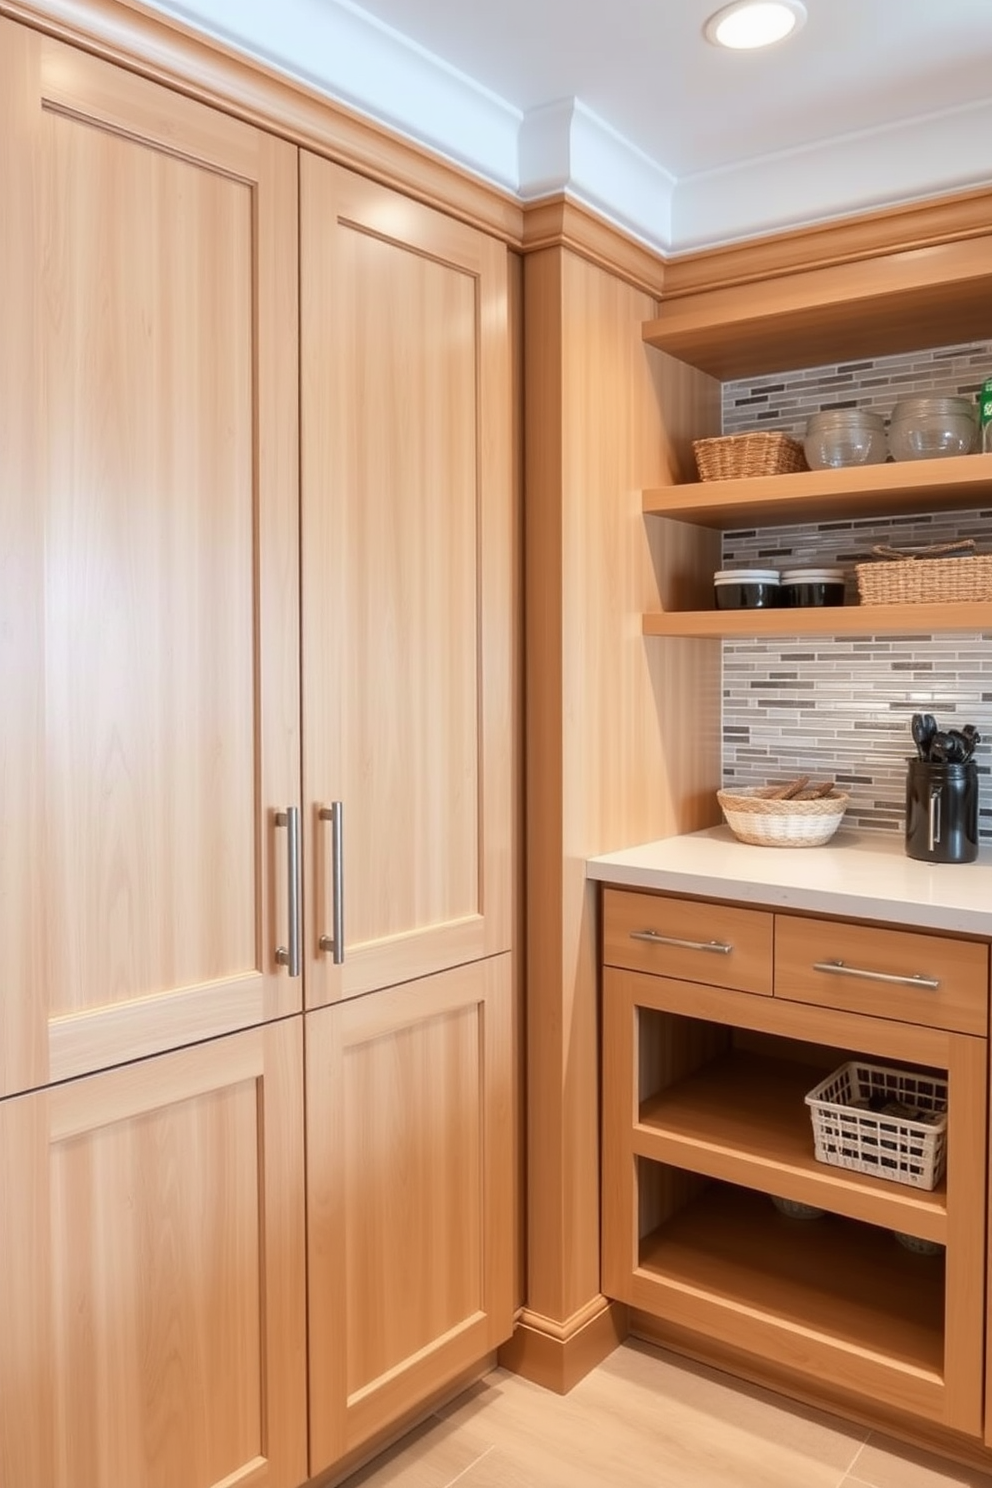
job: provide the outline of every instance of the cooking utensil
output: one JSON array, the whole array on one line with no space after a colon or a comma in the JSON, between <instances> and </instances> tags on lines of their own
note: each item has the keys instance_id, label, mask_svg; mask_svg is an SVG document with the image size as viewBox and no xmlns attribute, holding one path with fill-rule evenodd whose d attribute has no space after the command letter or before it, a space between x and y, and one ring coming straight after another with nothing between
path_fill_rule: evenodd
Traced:
<instances>
[{"instance_id":1,"label":"cooking utensil","mask_svg":"<svg viewBox=\"0 0 992 1488\"><path fill-rule=\"evenodd\" d=\"M930 749L932 741L937 731L936 718L932 715L918 713L913 715L911 725L912 735L918 751L918 756L921 761L926 761L930 759Z\"/></svg>"},{"instance_id":2,"label":"cooking utensil","mask_svg":"<svg viewBox=\"0 0 992 1488\"><path fill-rule=\"evenodd\" d=\"M798 792L808 785L810 777L803 775L793 780L776 786L771 785L758 788L755 793L759 797L770 800L786 800L794 798Z\"/></svg>"},{"instance_id":3,"label":"cooking utensil","mask_svg":"<svg viewBox=\"0 0 992 1488\"><path fill-rule=\"evenodd\" d=\"M956 764L964 763L968 754L967 742L958 731L939 731L935 733L929 745L928 760L933 763Z\"/></svg>"},{"instance_id":4,"label":"cooking utensil","mask_svg":"<svg viewBox=\"0 0 992 1488\"><path fill-rule=\"evenodd\" d=\"M977 745L981 742L981 736L974 725L969 724L962 727L960 733L967 743L967 749L966 760L971 758Z\"/></svg>"},{"instance_id":5,"label":"cooking utensil","mask_svg":"<svg viewBox=\"0 0 992 1488\"><path fill-rule=\"evenodd\" d=\"M912 716L911 725L912 736L917 748L918 757L919 761L926 761L928 757L929 736L922 714L917 713Z\"/></svg>"}]
</instances>

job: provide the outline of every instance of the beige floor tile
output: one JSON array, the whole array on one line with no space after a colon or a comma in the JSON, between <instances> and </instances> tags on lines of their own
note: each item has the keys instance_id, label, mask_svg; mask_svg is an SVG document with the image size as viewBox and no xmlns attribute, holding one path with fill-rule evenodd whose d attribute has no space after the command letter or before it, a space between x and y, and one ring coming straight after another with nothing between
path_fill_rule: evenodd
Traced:
<instances>
[{"instance_id":1,"label":"beige floor tile","mask_svg":"<svg viewBox=\"0 0 992 1488\"><path fill-rule=\"evenodd\" d=\"M434 1416L407 1435L393 1447L347 1479L347 1488L444 1488L457 1479L487 1450L488 1444L480 1440L469 1424L460 1429Z\"/></svg>"},{"instance_id":2,"label":"beige floor tile","mask_svg":"<svg viewBox=\"0 0 992 1488\"><path fill-rule=\"evenodd\" d=\"M877 1433L872 1433L851 1467L851 1477L871 1488L992 1488L992 1476L977 1470L954 1464L928 1453L920 1451Z\"/></svg>"},{"instance_id":3,"label":"beige floor tile","mask_svg":"<svg viewBox=\"0 0 992 1488\"><path fill-rule=\"evenodd\" d=\"M728 1376L680 1361L647 1345L627 1343L565 1397L551 1395L528 1382L496 1371L483 1385L448 1408L443 1418L460 1429L470 1425L478 1437L493 1438L494 1451L477 1460L458 1482L458 1488L487 1488L498 1483L510 1488L732 1488L838 1488L867 1434L829 1416L783 1403L778 1397L739 1384Z\"/></svg>"}]
</instances>

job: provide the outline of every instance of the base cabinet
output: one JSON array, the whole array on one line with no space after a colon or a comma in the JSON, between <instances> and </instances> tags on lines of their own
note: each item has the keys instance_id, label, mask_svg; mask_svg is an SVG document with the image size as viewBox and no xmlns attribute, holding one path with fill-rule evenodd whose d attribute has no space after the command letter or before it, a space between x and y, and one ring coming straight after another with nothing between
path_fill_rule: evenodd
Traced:
<instances>
[{"instance_id":1,"label":"base cabinet","mask_svg":"<svg viewBox=\"0 0 992 1488\"><path fill-rule=\"evenodd\" d=\"M607 958L643 962L647 943L658 959L654 971L607 964L604 973L604 1050L603 1291L665 1324L795 1375L807 1392L818 1388L977 1439L983 1432L983 1405L988 947L976 943L754 911L763 932L774 917L768 996L705 981L714 943L731 948L719 958L724 975L737 954L738 928L720 922L724 905L708 905L708 935L697 943L697 968L666 976L673 955L688 956L678 901L606 891L604 940ZM931 1190L816 1161L805 1093L845 1060L859 1059L935 1072L948 1083L947 1175ZM933 1017L979 1029L974 1035L816 1003L813 964L823 956L818 937L831 936L863 971L868 1000L878 987L894 997L897 976L915 977L920 966L894 962L904 944L917 956L922 945L948 997L935 1003ZM819 1209L818 1218L786 1217L771 1196ZM904 1017L922 1020L909 988ZM796 942L797 925L809 952L805 967ZM824 1002L833 996L829 971L822 976Z\"/></svg>"},{"instance_id":2,"label":"base cabinet","mask_svg":"<svg viewBox=\"0 0 992 1488\"><path fill-rule=\"evenodd\" d=\"M511 958L504 955L306 1014L308 1225L311 1448L310 1472L315 1475L354 1450L479 1362L512 1332L512 1212Z\"/></svg>"},{"instance_id":3,"label":"base cabinet","mask_svg":"<svg viewBox=\"0 0 992 1488\"><path fill-rule=\"evenodd\" d=\"M306 1345L302 1120L302 1017L297 1017L0 1102L0 1482L25 1488L293 1488L306 1478Z\"/></svg>"}]
</instances>

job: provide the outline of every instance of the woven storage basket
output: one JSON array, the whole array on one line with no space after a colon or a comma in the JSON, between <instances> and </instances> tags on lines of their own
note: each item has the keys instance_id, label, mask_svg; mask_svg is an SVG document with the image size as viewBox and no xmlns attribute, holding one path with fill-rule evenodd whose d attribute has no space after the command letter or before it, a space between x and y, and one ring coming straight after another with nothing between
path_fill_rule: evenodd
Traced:
<instances>
[{"instance_id":1,"label":"woven storage basket","mask_svg":"<svg viewBox=\"0 0 992 1488\"><path fill-rule=\"evenodd\" d=\"M721 790L717 792L717 798L728 824L736 837L748 844L762 846L794 846L801 847L822 845L832 837L842 819L850 797L841 792L809 800L791 799L771 799L757 794L754 789L735 792Z\"/></svg>"},{"instance_id":2,"label":"woven storage basket","mask_svg":"<svg viewBox=\"0 0 992 1488\"><path fill-rule=\"evenodd\" d=\"M974 555L974 539L966 539L959 543L939 545L909 557L885 546L872 549L881 561L858 563L856 569L859 594L862 605L967 602L992 602L992 555ZM964 556L939 556L956 551Z\"/></svg>"},{"instance_id":3,"label":"woven storage basket","mask_svg":"<svg viewBox=\"0 0 992 1488\"><path fill-rule=\"evenodd\" d=\"M758 431L742 434L695 440L692 444L701 481L754 477L797 472L807 468L802 444L782 433L773 431Z\"/></svg>"},{"instance_id":4,"label":"woven storage basket","mask_svg":"<svg viewBox=\"0 0 992 1488\"><path fill-rule=\"evenodd\" d=\"M813 1128L815 1155L817 1161L924 1189L933 1189L945 1171L948 1086L945 1078L857 1060L844 1064L805 1096ZM858 1108L854 1101L866 1101L872 1097L886 1098L920 1113L932 1113L927 1121Z\"/></svg>"}]
</instances>

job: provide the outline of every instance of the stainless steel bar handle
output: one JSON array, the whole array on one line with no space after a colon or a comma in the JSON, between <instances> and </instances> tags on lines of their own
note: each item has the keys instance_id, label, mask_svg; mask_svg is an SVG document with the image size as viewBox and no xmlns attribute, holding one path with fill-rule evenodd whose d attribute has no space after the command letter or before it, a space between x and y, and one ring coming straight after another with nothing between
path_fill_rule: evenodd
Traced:
<instances>
[{"instance_id":1,"label":"stainless steel bar handle","mask_svg":"<svg viewBox=\"0 0 992 1488\"><path fill-rule=\"evenodd\" d=\"M847 966L842 960L837 961L813 963L813 969L828 974L854 977L891 984L914 987L921 987L933 990L939 990L940 980L922 974L906 975L892 974Z\"/></svg>"},{"instance_id":2,"label":"stainless steel bar handle","mask_svg":"<svg viewBox=\"0 0 992 1488\"><path fill-rule=\"evenodd\" d=\"M275 825L287 828L287 850L288 884L287 900L288 916L288 947L278 946L274 956L278 964L286 966L290 977L299 977L301 973L300 895L299 807L291 806L284 812L276 812Z\"/></svg>"},{"instance_id":3,"label":"stainless steel bar handle","mask_svg":"<svg viewBox=\"0 0 992 1488\"><path fill-rule=\"evenodd\" d=\"M929 800L928 825L928 850L932 852L941 840L941 787L936 787L931 789Z\"/></svg>"},{"instance_id":4,"label":"stainless steel bar handle","mask_svg":"<svg viewBox=\"0 0 992 1488\"><path fill-rule=\"evenodd\" d=\"M319 947L322 951L332 953L333 964L342 964L345 958L344 937L344 911L343 898L344 882L343 859L343 802L339 800L332 803L330 807L320 807L319 820L331 822L332 848L332 875L333 883L332 906L332 933L319 936Z\"/></svg>"},{"instance_id":5,"label":"stainless steel bar handle","mask_svg":"<svg viewBox=\"0 0 992 1488\"><path fill-rule=\"evenodd\" d=\"M733 945L716 941L704 942L692 941L665 936L653 930L629 931L630 938L656 944L724 955L731 953Z\"/></svg>"}]
</instances>

